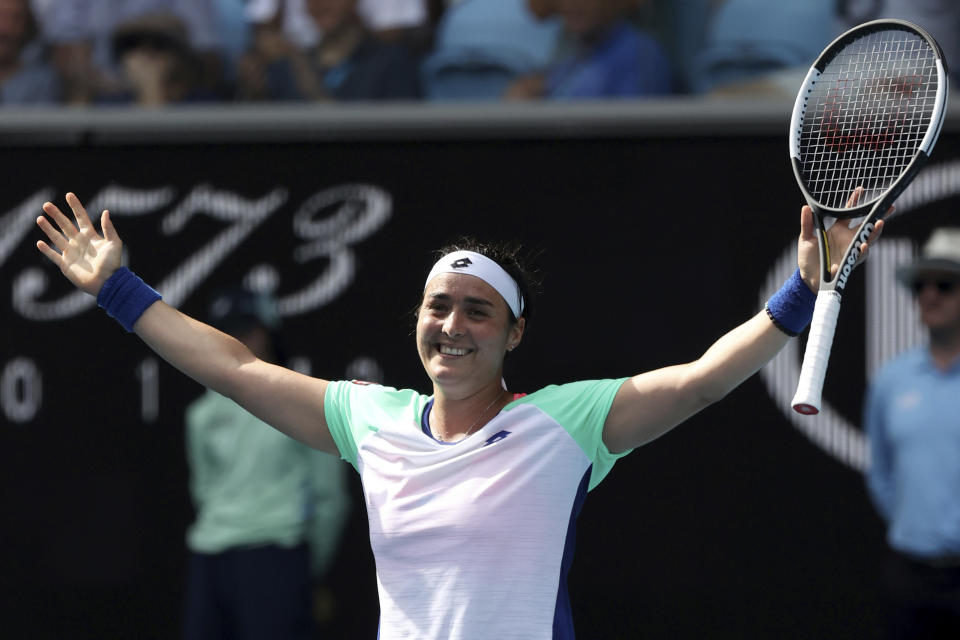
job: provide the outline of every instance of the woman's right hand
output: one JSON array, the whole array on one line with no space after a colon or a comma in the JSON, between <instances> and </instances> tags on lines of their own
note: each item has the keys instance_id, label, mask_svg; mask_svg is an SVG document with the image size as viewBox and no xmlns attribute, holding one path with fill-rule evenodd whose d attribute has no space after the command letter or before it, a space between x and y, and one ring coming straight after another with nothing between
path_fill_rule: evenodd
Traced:
<instances>
[{"instance_id":1,"label":"woman's right hand","mask_svg":"<svg viewBox=\"0 0 960 640\"><path fill-rule=\"evenodd\" d=\"M122 242L110 220L109 212L104 210L101 216L102 237L94 228L83 206L75 194L67 192L66 199L74 215L76 225L51 202L44 203L43 211L56 222L59 230L44 216L37 217L37 224L45 233L56 250L42 240L37 242L37 247L75 286L95 297L108 278L121 266Z\"/></svg>"}]
</instances>

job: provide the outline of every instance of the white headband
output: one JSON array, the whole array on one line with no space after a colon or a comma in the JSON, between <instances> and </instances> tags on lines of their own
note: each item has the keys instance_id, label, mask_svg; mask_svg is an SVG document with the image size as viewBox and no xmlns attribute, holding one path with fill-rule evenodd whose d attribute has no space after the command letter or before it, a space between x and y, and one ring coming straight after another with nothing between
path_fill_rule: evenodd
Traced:
<instances>
[{"instance_id":1,"label":"white headband","mask_svg":"<svg viewBox=\"0 0 960 640\"><path fill-rule=\"evenodd\" d=\"M442 273L459 273L471 275L480 278L492 287L502 296L513 313L515 318L519 318L524 308L524 301L519 287L515 280L495 261L478 253L470 251L455 251L444 256L437 261L431 270L426 280L424 287L436 276Z\"/></svg>"}]
</instances>

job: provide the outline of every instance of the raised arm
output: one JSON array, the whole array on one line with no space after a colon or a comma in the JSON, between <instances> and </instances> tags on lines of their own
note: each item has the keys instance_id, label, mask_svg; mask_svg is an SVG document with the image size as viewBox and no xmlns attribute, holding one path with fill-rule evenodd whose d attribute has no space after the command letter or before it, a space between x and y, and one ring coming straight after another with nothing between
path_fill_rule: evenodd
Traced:
<instances>
[{"instance_id":1,"label":"raised arm","mask_svg":"<svg viewBox=\"0 0 960 640\"><path fill-rule=\"evenodd\" d=\"M150 304L132 324L132 330L163 359L201 384L230 398L267 423L288 435L314 448L332 453L337 452L325 420L323 404L327 381L303 375L258 359L238 340L188 316L159 300ZM78 288L98 298L108 281L110 287L120 277L122 242L113 225L108 210L101 214L102 237L95 229L79 199L71 192L65 197L73 213L75 224L52 203L45 203L43 209L49 218L42 216L36 220L52 245L40 240L36 246Z\"/></svg>"},{"instance_id":2,"label":"raised arm","mask_svg":"<svg viewBox=\"0 0 960 640\"><path fill-rule=\"evenodd\" d=\"M709 405L723 398L775 356L791 338L775 326L764 310L749 320L720 338L696 361L639 374L626 381L617 393L604 427L603 438L608 449L616 453L640 446L656 438ZM814 293L819 285L819 251L810 209L804 205L801 211L801 231L798 241L798 261L802 280ZM842 222L833 225L828 233L829 255L840 256L855 232ZM862 248L864 257L869 244L878 238L882 230L882 220ZM851 197L851 202L855 202L860 190ZM839 265L833 264L830 269L835 273Z\"/></svg>"}]
</instances>

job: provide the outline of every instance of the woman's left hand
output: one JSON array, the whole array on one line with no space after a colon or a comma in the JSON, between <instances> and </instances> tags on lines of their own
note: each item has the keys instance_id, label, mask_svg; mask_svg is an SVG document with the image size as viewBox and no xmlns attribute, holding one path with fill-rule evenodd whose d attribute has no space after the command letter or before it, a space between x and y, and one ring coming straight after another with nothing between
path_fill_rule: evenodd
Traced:
<instances>
[{"instance_id":1,"label":"woman's left hand","mask_svg":"<svg viewBox=\"0 0 960 640\"><path fill-rule=\"evenodd\" d=\"M798 261L802 278L813 292L817 292L821 273L819 257L819 245L816 235L818 231L813 221L812 209L806 205L801 208L801 231L798 243ZM850 221L846 219L836 220L826 233L830 270L831 275L836 274L840 267L839 262L859 228L859 223L850 228ZM860 253L857 264L864 260L869 249L880 237L884 224L882 219L876 222L873 230L869 236L860 246ZM848 199L847 208L855 206L864 192L862 187L857 187ZM893 211L892 206L886 215Z\"/></svg>"}]
</instances>

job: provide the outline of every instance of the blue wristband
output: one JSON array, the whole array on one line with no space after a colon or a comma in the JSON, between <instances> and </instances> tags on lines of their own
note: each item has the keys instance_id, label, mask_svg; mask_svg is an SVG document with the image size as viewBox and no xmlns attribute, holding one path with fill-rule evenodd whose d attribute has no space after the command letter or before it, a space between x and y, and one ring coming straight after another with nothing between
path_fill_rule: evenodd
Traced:
<instances>
[{"instance_id":1,"label":"blue wristband","mask_svg":"<svg viewBox=\"0 0 960 640\"><path fill-rule=\"evenodd\" d=\"M768 301L765 308L768 315L778 329L791 336L795 336L802 332L811 321L816 300L816 296L802 279L798 268L784 284Z\"/></svg>"},{"instance_id":2,"label":"blue wristband","mask_svg":"<svg viewBox=\"0 0 960 640\"><path fill-rule=\"evenodd\" d=\"M119 267L103 285L97 297L97 304L104 309L109 316L116 319L128 332L132 332L134 324L148 307L161 298L160 294L148 285L126 267Z\"/></svg>"}]
</instances>

